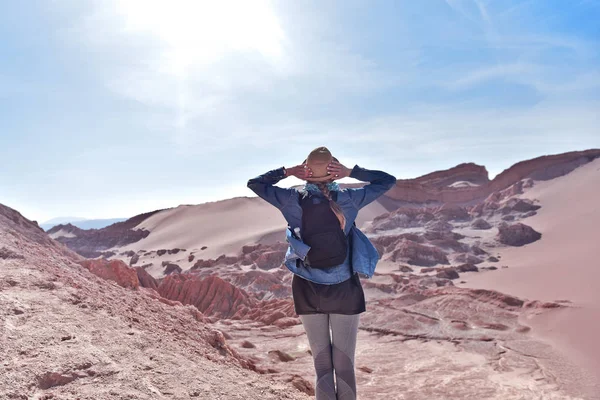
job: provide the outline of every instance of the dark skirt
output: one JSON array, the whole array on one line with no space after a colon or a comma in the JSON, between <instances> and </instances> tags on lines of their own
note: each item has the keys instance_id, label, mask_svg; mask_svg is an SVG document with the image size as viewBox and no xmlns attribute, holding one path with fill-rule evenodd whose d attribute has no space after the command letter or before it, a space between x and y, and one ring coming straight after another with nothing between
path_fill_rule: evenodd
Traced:
<instances>
[{"instance_id":1,"label":"dark skirt","mask_svg":"<svg viewBox=\"0 0 600 400\"><path fill-rule=\"evenodd\" d=\"M330 313L352 315L361 313L366 311L365 297L361 283L357 274L353 274L351 278L341 283L330 285L314 283L299 276L294 274L292 282L292 291L295 310L298 315L323 313L330 314Z\"/></svg>"}]
</instances>

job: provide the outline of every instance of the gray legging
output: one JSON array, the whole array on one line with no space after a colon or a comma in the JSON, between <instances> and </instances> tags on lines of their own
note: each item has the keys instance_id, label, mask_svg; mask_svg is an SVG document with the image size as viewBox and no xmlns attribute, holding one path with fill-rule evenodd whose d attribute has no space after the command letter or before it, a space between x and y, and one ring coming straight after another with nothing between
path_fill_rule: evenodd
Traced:
<instances>
[{"instance_id":1,"label":"gray legging","mask_svg":"<svg viewBox=\"0 0 600 400\"><path fill-rule=\"evenodd\" d=\"M356 400L356 386L354 364L354 360L359 318L359 314L352 315L334 314L311 314L299 316L306 331L313 357L316 374L316 400ZM334 383L334 372L337 385L337 395Z\"/></svg>"}]
</instances>

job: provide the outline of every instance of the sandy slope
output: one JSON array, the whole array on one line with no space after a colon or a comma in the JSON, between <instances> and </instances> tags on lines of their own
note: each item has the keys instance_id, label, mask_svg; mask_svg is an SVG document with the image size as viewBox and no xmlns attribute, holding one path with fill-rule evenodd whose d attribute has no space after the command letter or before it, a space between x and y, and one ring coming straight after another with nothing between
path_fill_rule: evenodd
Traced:
<instances>
[{"instance_id":1,"label":"sandy slope","mask_svg":"<svg viewBox=\"0 0 600 400\"><path fill-rule=\"evenodd\" d=\"M600 345L597 341L600 333L600 159L581 167L567 175L550 181L539 182L523 196L539 200L542 207L537 215L527 219L526 223L543 234L542 240L521 248L508 248L500 250L502 257L501 264L510 268L498 270L495 274L475 274L465 277L470 288L488 288L526 298L545 300L555 300L564 299L572 301L577 308L557 311L536 318L527 322L535 327L535 331L600 376Z\"/></svg>"},{"instance_id":2,"label":"sandy slope","mask_svg":"<svg viewBox=\"0 0 600 400\"><path fill-rule=\"evenodd\" d=\"M278 241L284 241L285 220L277 208L257 197L241 197L221 201L196 205L183 205L157 213L142 222L135 229L147 229L152 233L145 239L119 249L119 251L138 250L151 250L181 248L191 251L200 251L201 247L208 246L197 256L206 259L215 258L223 254L236 255L244 245L255 243L269 244ZM377 200L359 212L358 224L371 220L376 216L387 211Z\"/></svg>"},{"instance_id":3,"label":"sandy slope","mask_svg":"<svg viewBox=\"0 0 600 400\"><path fill-rule=\"evenodd\" d=\"M156 249L162 249L183 248L189 250L200 249L207 245L207 250L202 252L202 258L215 258L222 254L236 254L245 244L268 240L275 234L282 231L285 224L285 220L276 208L258 198L235 198L233 199L197 205L184 205L157 213L144 221L135 228L148 229L151 233L147 238L123 248L123 250Z\"/></svg>"}]
</instances>

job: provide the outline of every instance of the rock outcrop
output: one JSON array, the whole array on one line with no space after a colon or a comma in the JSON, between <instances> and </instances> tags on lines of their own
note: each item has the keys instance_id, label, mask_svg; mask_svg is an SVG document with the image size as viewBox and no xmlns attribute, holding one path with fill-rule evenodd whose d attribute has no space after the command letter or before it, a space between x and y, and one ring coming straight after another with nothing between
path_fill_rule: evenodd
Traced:
<instances>
[{"instance_id":1,"label":"rock outcrop","mask_svg":"<svg viewBox=\"0 0 600 400\"><path fill-rule=\"evenodd\" d=\"M466 203L478 200L484 200L492 193L501 191L524 179L547 180L564 175L576 168L600 157L600 149L591 149L591 150L571 152L555 155L544 156L518 163L505 170L490 181L485 167L474 164L463 164L445 171L439 171L414 179L398 180L396 185L386 194L389 198L406 203L426 203L430 202L443 203ZM465 181L479 184L477 186L471 186L449 187L452 182Z\"/></svg>"},{"instance_id":2,"label":"rock outcrop","mask_svg":"<svg viewBox=\"0 0 600 400\"><path fill-rule=\"evenodd\" d=\"M536 241L541 239L542 235L529 226L521 223L510 225L503 223L498 228L499 232L498 235L498 239L501 243L512 246L522 246Z\"/></svg>"},{"instance_id":3,"label":"rock outcrop","mask_svg":"<svg viewBox=\"0 0 600 400\"><path fill-rule=\"evenodd\" d=\"M472 222L471 225L472 228L480 230L484 230L491 229L492 227L492 225L490 224L485 220L481 218L478 218Z\"/></svg>"},{"instance_id":4,"label":"rock outcrop","mask_svg":"<svg viewBox=\"0 0 600 400\"><path fill-rule=\"evenodd\" d=\"M205 315L214 316L221 318L229 318L244 308L249 308L257 303L244 291L216 276L210 276L204 279L191 274L180 274L174 273L163 278L158 288L158 292L161 296L170 300L178 301L185 305L189 304L193 305Z\"/></svg>"},{"instance_id":5,"label":"rock outcrop","mask_svg":"<svg viewBox=\"0 0 600 400\"><path fill-rule=\"evenodd\" d=\"M157 210L152 212L141 214L124 221L116 223L101 229L97 229L83 230L71 224L62 225L58 225L47 231L50 236L61 234L61 236L57 236L55 239L64 244L77 253L85 257L92 258L103 256L106 250L116 247L121 247L138 241L148 236L151 232L141 229L133 229L140 223L161 210Z\"/></svg>"},{"instance_id":6,"label":"rock outcrop","mask_svg":"<svg viewBox=\"0 0 600 400\"><path fill-rule=\"evenodd\" d=\"M158 289L158 284L157 280L150 275L146 270L145 268L141 267L135 267L135 268L140 286L151 289L156 290Z\"/></svg>"},{"instance_id":7,"label":"rock outcrop","mask_svg":"<svg viewBox=\"0 0 600 400\"><path fill-rule=\"evenodd\" d=\"M94 274L104 279L110 280L115 282L121 286L126 288L137 289L140 285L140 284L136 270L131 268L121 260L92 259L94 260L84 260L80 262L80 264Z\"/></svg>"},{"instance_id":8,"label":"rock outcrop","mask_svg":"<svg viewBox=\"0 0 600 400\"><path fill-rule=\"evenodd\" d=\"M291 298L291 288L289 284L284 284L281 278L272 273L263 271L255 270L257 271L251 271L233 274L229 278L231 283L237 287L245 290L250 293L254 293L259 299L266 300L280 298Z\"/></svg>"},{"instance_id":9,"label":"rock outcrop","mask_svg":"<svg viewBox=\"0 0 600 400\"><path fill-rule=\"evenodd\" d=\"M402 241L390 255L390 260L396 262L403 262L411 265L424 266L433 266L439 264L449 264L446 254L441 250L432 246L423 245L404 239Z\"/></svg>"}]
</instances>

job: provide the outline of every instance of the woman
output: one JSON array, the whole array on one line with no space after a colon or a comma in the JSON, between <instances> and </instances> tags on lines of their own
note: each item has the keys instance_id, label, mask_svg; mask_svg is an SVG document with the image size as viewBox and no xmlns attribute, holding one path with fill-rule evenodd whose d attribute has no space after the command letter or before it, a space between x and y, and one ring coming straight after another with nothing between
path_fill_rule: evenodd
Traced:
<instances>
[{"instance_id":1,"label":"woman","mask_svg":"<svg viewBox=\"0 0 600 400\"><path fill-rule=\"evenodd\" d=\"M359 276L372 277L378 258L377 250L354 224L359 210L389 190L396 182L396 178L382 171L368 170L355 165L351 170L337 161L326 147L319 147L310 153L304 163L290 168L283 167L266 173L248 181L248 187L265 200L279 209L288 223L286 234L289 245L284 264L293 274L292 287L294 306L307 334L316 369L316 383L315 388L317 400L342 399L356 399L356 388L354 359L359 320L359 314L366 310L364 295ZM340 264L323 268L311 263L311 248L302 239L303 212L307 199L313 203L328 203L349 243L347 247L345 260ZM308 182L301 191L273 186L279 181L289 176L294 176ZM341 190L335 180L350 177L371 183L361 188L350 188Z\"/></svg>"}]
</instances>

